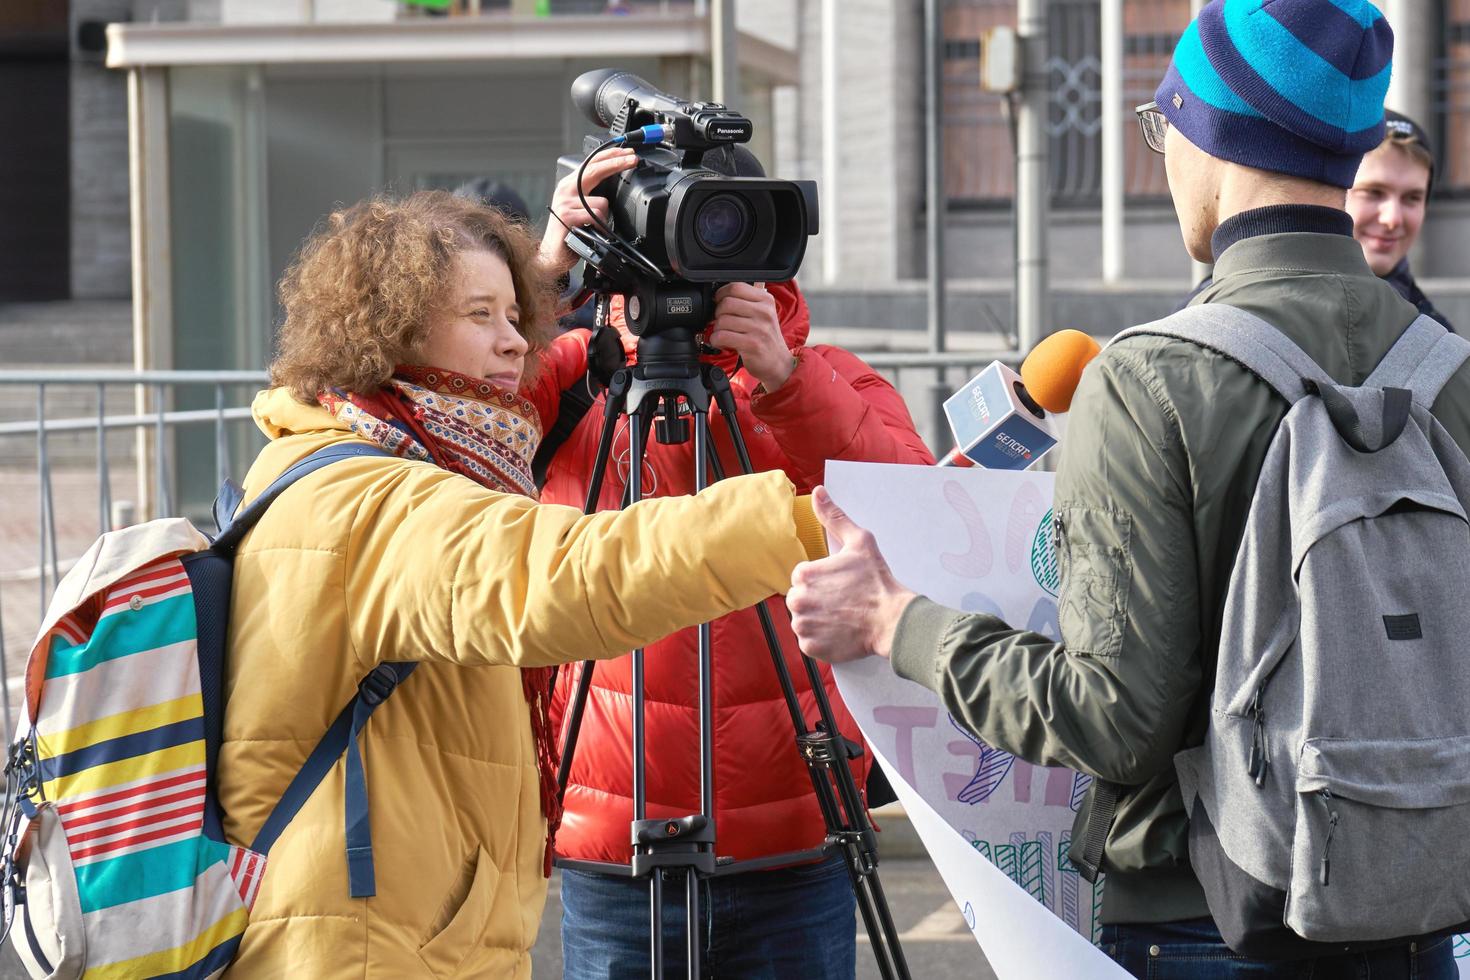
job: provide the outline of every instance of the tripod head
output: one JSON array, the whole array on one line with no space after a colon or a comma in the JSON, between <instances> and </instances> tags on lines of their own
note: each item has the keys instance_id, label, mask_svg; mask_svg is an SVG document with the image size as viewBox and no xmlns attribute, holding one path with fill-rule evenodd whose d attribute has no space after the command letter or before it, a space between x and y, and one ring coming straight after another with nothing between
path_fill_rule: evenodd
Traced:
<instances>
[{"instance_id":1,"label":"tripod head","mask_svg":"<svg viewBox=\"0 0 1470 980\"><path fill-rule=\"evenodd\" d=\"M701 360L701 354L710 349L698 340L697 332L684 327L638 337L636 363L620 371L627 374L620 385L615 375L614 386L625 393L627 414L637 414L646 400L651 402L655 437L662 444L669 445L687 442L690 437L690 414L708 412L712 393L721 387L728 388L728 382L719 368Z\"/></svg>"},{"instance_id":2,"label":"tripod head","mask_svg":"<svg viewBox=\"0 0 1470 980\"><path fill-rule=\"evenodd\" d=\"M579 305L595 293L600 300L614 293L625 296L625 316L629 330L640 339L669 331L687 330L698 333L713 316L715 292L722 283L710 281L695 282L671 277L653 278L629 256L627 248L594 227L579 227L569 230L565 242L585 263L584 289L573 305Z\"/></svg>"}]
</instances>

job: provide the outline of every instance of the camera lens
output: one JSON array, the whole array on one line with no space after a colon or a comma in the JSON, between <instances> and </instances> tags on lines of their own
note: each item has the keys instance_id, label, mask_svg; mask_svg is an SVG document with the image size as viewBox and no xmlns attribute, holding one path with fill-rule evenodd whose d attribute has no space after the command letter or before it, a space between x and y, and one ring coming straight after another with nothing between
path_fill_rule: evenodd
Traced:
<instances>
[{"instance_id":1,"label":"camera lens","mask_svg":"<svg viewBox=\"0 0 1470 980\"><path fill-rule=\"evenodd\" d=\"M694 229L696 240L701 248L712 255L727 256L738 252L748 241L754 225L749 206L742 198L728 193L720 193L712 196L701 204L694 217Z\"/></svg>"}]
</instances>

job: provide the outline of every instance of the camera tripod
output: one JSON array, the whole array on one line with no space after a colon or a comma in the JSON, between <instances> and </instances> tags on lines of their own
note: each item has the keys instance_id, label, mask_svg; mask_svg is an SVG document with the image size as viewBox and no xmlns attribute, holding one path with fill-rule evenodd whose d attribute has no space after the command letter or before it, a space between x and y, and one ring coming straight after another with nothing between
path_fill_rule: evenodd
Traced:
<instances>
[{"instance_id":1,"label":"camera tripod","mask_svg":"<svg viewBox=\"0 0 1470 980\"><path fill-rule=\"evenodd\" d=\"M646 807L643 649L632 651L633 852L631 864L557 859L558 867L650 880L652 978L664 977L663 908L664 874L685 871L688 977L695 980L701 976L699 883L702 879L817 860L834 850L841 851L881 975L887 980L907 980L909 972L878 875L875 837L848 763L863 751L840 734L819 670L810 659L802 658L820 717L815 729L808 729L767 603L755 607L794 731L796 746L806 763L827 830L823 847L740 862L717 858L714 822L711 696L711 625L698 626L700 758L700 813L673 818L647 819ZM726 474L710 437L709 409L712 398L725 420L743 472L754 472L739 426L730 382L721 368L699 360L700 345L693 329L675 328L639 337L637 364L617 370L608 386L604 418L584 511L591 513L599 500L619 417L628 419L630 466L624 508L642 497L642 469L651 428L665 445L687 442L692 424L695 491L705 489L711 469L719 480ZM558 791L565 791L596 662L583 662L570 707L558 778ZM605 323L605 299L599 298L598 324ZM681 418L679 401L687 404L691 418Z\"/></svg>"}]
</instances>

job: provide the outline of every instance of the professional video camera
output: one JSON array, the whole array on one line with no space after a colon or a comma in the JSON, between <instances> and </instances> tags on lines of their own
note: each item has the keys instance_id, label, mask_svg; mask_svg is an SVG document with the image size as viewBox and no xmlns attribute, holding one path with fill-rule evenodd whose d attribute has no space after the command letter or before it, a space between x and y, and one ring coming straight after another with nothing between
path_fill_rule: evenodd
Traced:
<instances>
[{"instance_id":1,"label":"professional video camera","mask_svg":"<svg viewBox=\"0 0 1470 980\"><path fill-rule=\"evenodd\" d=\"M720 284L737 281L784 281L796 276L810 236L817 233L816 182L724 176L700 165L707 152L749 141L754 127L749 119L717 103L686 101L661 92L636 75L613 68L584 72L571 86L571 101L595 123L609 128L609 138L586 137L583 158L562 157L558 173L581 172L597 153L614 146L638 146L639 164L595 189L612 202L610 220L570 231L566 243L587 262L589 273L584 282L593 292L624 294L628 329L640 337L675 330L701 331L714 313L713 294Z\"/></svg>"}]
</instances>

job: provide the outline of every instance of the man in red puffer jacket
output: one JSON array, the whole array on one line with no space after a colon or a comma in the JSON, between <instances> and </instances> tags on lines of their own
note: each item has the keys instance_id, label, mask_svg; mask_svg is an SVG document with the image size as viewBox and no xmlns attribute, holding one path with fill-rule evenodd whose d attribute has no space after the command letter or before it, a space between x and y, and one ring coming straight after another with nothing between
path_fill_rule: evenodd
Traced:
<instances>
[{"instance_id":1,"label":"man in red puffer jacket","mask_svg":"<svg viewBox=\"0 0 1470 980\"><path fill-rule=\"evenodd\" d=\"M806 346L810 314L795 283L734 284L721 288L707 340L723 352L713 360L730 375L740 424L756 471L782 469L803 492L821 483L826 459L933 464L898 393L859 358L837 347ZM713 748L714 816L718 855L738 862L821 847L826 830L754 609L727 616L713 624ZM814 863L717 877L706 883L701 930L707 937L706 962L715 975L851 979L855 968L854 896L841 857ZM632 816L630 657L598 664L573 762L556 849L566 858L626 864L630 859L629 827ZM700 803L697 631L690 628L646 649L648 817L677 816L698 812ZM564 974L568 979L638 975L649 969L648 881L566 870L562 876ZM557 452L547 472L542 501L583 505L602 423L601 398ZM693 440L670 446L650 440L642 478L645 497L693 493ZM816 706L780 599L769 603L809 728L817 719ZM629 464L628 424L619 425L597 509L616 508L625 492ZM665 889L665 949L671 963L683 961L684 882L672 879ZM558 342L548 352L547 374L554 377L579 369L584 346ZM739 473L739 463L722 416L711 407L711 434L726 473ZM823 665L820 669L842 733L855 741L861 737ZM614 300L612 317L630 362L636 359L636 341L623 324L621 300ZM562 671L557 690L557 725L581 668ZM854 779L863 787L872 757L867 754L853 763Z\"/></svg>"}]
</instances>

